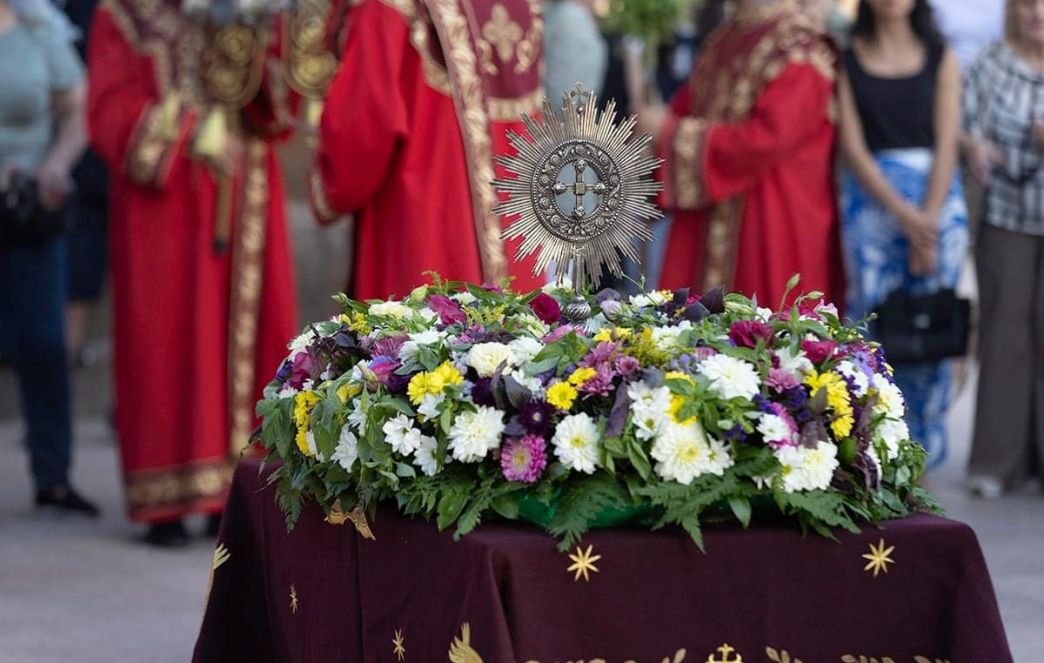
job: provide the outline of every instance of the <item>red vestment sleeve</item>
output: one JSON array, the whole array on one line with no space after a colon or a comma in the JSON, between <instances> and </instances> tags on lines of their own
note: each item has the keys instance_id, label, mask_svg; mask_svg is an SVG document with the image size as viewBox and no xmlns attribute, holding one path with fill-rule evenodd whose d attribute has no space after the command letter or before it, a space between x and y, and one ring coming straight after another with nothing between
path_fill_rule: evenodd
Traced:
<instances>
[{"instance_id":1,"label":"red vestment sleeve","mask_svg":"<svg viewBox=\"0 0 1044 663\"><path fill-rule=\"evenodd\" d=\"M173 94L161 100L153 75L144 75L148 68L117 26L113 18L104 8L99 8L92 23L88 60L89 83L88 90L88 126L91 143L113 171L138 184L162 188L174 157L185 144L195 118L180 105Z\"/></svg>"},{"instance_id":2,"label":"red vestment sleeve","mask_svg":"<svg viewBox=\"0 0 1044 663\"><path fill-rule=\"evenodd\" d=\"M401 84L406 53L411 47L408 25L399 13L375 0L369 0L349 12L349 27L340 67L332 82L319 127L319 146L311 184L313 207L320 221L329 222L341 214L353 212L372 199L384 180L401 141L406 137L408 129L407 109Z\"/></svg>"},{"instance_id":3,"label":"red vestment sleeve","mask_svg":"<svg viewBox=\"0 0 1044 663\"><path fill-rule=\"evenodd\" d=\"M834 95L834 82L813 65L789 63L777 78L767 84L757 99L748 120L733 124L707 125L703 139L701 164L702 184L702 201L706 203L729 198L746 191L756 184L765 172L777 167L825 126L834 124L828 111Z\"/></svg>"}]
</instances>

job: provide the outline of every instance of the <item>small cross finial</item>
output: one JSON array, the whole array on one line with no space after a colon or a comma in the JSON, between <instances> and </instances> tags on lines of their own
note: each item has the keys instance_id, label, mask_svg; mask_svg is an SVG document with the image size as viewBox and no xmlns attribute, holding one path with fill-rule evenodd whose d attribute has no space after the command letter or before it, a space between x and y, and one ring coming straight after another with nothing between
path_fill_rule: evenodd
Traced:
<instances>
[{"instance_id":1,"label":"small cross finial","mask_svg":"<svg viewBox=\"0 0 1044 663\"><path fill-rule=\"evenodd\" d=\"M706 663L743 663L743 658L735 649L726 643L717 648L717 652L721 655L721 658L715 658L713 654L709 656ZM735 653L737 658L730 658L729 655Z\"/></svg>"}]
</instances>

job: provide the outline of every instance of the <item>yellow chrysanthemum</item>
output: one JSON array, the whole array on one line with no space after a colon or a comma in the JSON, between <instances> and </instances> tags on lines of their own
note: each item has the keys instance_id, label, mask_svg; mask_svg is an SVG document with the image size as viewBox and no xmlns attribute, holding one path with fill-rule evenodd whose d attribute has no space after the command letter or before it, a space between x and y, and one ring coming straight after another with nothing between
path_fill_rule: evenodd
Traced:
<instances>
[{"instance_id":1,"label":"yellow chrysanthemum","mask_svg":"<svg viewBox=\"0 0 1044 663\"><path fill-rule=\"evenodd\" d=\"M346 403L349 399L353 398L361 393L363 389L362 385L354 384L345 384L337 389L336 393L342 404Z\"/></svg>"},{"instance_id":2,"label":"yellow chrysanthemum","mask_svg":"<svg viewBox=\"0 0 1044 663\"><path fill-rule=\"evenodd\" d=\"M295 395L294 404L294 422L297 429L295 440L297 446L302 453L308 456L312 455L307 444L307 436L311 411L314 409L319 400L318 395L310 391L302 391Z\"/></svg>"},{"instance_id":3,"label":"yellow chrysanthemum","mask_svg":"<svg viewBox=\"0 0 1044 663\"><path fill-rule=\"evenodd\" d=\"M609 328L604 328L600 330L592 337L594 341L599 342L610 342L612 339L612 332Z\"/></svg>"},{"instance_id":4,"label":"yellow chrysanthemum","mask_svg":"<svg viewBox=\"0 0 1044 663\"><path fill-rule=\"evenodd\" d=\"M420 405L426 395L438 395L442 393L443 387L443 380L433 372L421 372L413 376L409 381L407 391L410 401L415 405Z\"/></svg>"},{"instance_id":5,"label":"yellow chrysanthemum","mask_svg":"<svg viewBox=\"0 0 1044 663\"><path fill-rule=\"evenodd\" d=\"M833 411L834 417L831 423L831 429L837 439L841 439L850 435L854 424L854 415L846 383L840 375L832 371L823 373L810 373L805 380L805 384L810 387L813 397L822 389L826 390L827 405Z\"/></svg>"},{"instance_id":6,"label":"yellow chrysanthemum","mask_svg":"<svg viewBox=\"0 0 1044 663\"><path fill-rule=\"evenodd\" d=\"M463 376L455 366L451 362L446 361L436 368L434 373L441 381L444 387L457 384L461 384L464 380Z\"/></svg>"},{"instance_id":7,"label":"yellow chrysanthemum","mask_svg":"<svg viewBox=\"0 0 1044 663\"><path fill-rule=\"evenodd\" d=\"M576 369L575 369L568 379L569 384L577 387L581 386L596 375L596 370L589 367L581 367Z\"/></svg>"},{"instance_id":8,"label":"yellow chrysanthemum","mask_svg":"<svg viewBox=\"0 0 1044 663\"><path fill-rule=\"evenodd\" d=\"M561 410L566 411L570 409L578 395L576 388L567 382L557 382L548 388L546 394L546 398L549 403Z\"/></svg>"},{"instance_id":9,"label":"yellow chrysanthemum","mask_svg":"<svg viewBox=\"0 0 1044 663\"><path fill-rule=\"evenodd\" d=\"M672 394L668 412L674 422L685 425L693 424L697 421L696 417L691 417L684 420L679 419L678 415L685 402L685 398L678 394ZM678 371L670 371L665 374L665 379L679 379L691 383L695 382L693 377L685 373Z\"/></svg>"}]
</instances>

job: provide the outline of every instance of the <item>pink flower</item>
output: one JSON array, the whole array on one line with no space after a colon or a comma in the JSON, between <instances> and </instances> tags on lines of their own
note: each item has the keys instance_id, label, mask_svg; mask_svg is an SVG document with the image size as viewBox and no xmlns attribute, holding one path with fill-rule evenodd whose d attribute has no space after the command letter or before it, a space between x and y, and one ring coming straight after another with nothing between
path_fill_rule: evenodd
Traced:
<instances>
[{"instance_id":1,"label":"pink flower","mask_svg":"<svg viewBox=\"0 0 1044 663\"><path fill-rule=\"evenodd\" d=\"M774 336L774 332L771 326L763 322L751 320L740 320L733 323L730 328L728 333L729 337L737 346L753 348L757 346L758 342L762 342L766 345L770 345Z\"/></svg>"},{"instance_id":2,"label":"pink flower","mask_svg":"<svg viewBox=\"0 0 1044 663\"><path fill-rule=\"evenodd\" d=\"M783 369L777 367L770 370L766 379L766 385L779 393L800 386L800 380L793 374Z\"/></svg>"},{"instance_id":3,"label":"pink flower","mask_svg":"<svg viewBox=\"0 0 1044 663\"><path fill-rule=\"evenodd\" d=\"M547 294L542 292L535 297L530 303L530 307L538 318L546 324L553 324L560 321L562 314L561 308L559 304L554 298Z\"/></svg>"},{"instance_id":4,"label":"pink flower","mask_svg":"<svg viewBox=\"0 0 1044 663\"><path fill-rule=\"evenodd\" d=\"M466 317L459 303L443 295L431 295L428 300L428 306L439 315L441 322L447 325L465 322Z\"/></svg>"},{"instance_id":5,"label":"pink flower","mask_svg":"<svg viewBox=\"0 0 1044 663\"><path fill-rule=\"evenodd\" d=\"M640 362L635 358L628 355L619 355L614 362L614 367L617 373L626 378L632 377L640 368Z\"/></svg>"},{"instance_id":6,"label":"pink flower","mask_svg":"<svg viewBox=\"0 0 1044 663\"><path fill-rule=\"evenodd\" d=\"M837 343L831 340L821 341L816 341L804 340L801 344L801 348L806 354L809 360L816 364L822 363L832 356L837 347Z\"/></svg>"},{"instance_id":7,"label":"pink flower","mask_svg":"<svg viewBox=\"0 0 1044 663\"><path fill-rule=\"evenodd\" d=\"M582 329L569 325L563 325L551 331L541 339L545 344L549 344L558 340L572 332L582 335Z\"/></svg>"},{"instance_id":8,"label":"pink flower","mask_svg":"<svg viewBox=\"0 0 1044 663\"><path fill-rule=\"evenodd\" d=\"M580 387L580 391L585 393L601 395L605 396L609 394L613 386L612 382L615 375L611 364L607 363L597 365L595 375L589 379Z\"/></svg>"},{"instance_id":9,"label":"pink flower","mask_svg":"<svg viewBox=\"0 0 1044 663\"><path fill-rule=\"evenodd\" d=\"M310 351L304 351L296 354L293 358L289 383L290 386L295 389L300 389L306 380L310 379L315 363Z\"/></svg>"},{"instance_id":10,"label":"pink flower","mask_svg":"<svg viewBox=\"0 0 1044 663\"><path fill-rule=\"evenodd\" d=\"M535 435L526 435L520 438L509 439L501 448L500 461L504 476L507 480L528 483L535 483L539 479L547 464L546 443L542 437Z\"/></svg>"},{"instance_id":11,"label":"pink flower","mask_svg":"<svg viewBox=\"0 0 1044 663\"><path fill-rule=\"evenodd\" d=\"M714 349L708 346L697 346L689 353L693 359L697 363L717 354L719 353Z\"/></svg>"}]
</instances>

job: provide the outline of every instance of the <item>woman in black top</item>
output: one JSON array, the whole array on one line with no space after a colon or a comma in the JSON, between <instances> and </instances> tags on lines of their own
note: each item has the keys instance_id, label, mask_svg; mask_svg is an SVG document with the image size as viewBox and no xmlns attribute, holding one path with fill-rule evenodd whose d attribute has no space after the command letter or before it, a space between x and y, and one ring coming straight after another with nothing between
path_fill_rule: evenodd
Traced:
<instances>
[{"instance_id":1,"label":"woman in black top","mask_svg":"<svg viewBox=\"0 0 1044 663\"><path fill-rule=\"evenodd\" d=\"M848 283L847 313L856 320L870 313L892 292L902 290L918 296L956 285L967 247L966 212L956 168L959 135L960 77L956 59L936 30L928 0L861 0L849 47L843 57L843 75L839 85L841 146L846 165L842 189L842 225ZM945 363L896 366L895 379L907 398L905 424L897 420L878 444L886 455L903 436L917 439L929 450L929 465L940 463L946 452L945 416L950 394L950 375Z\"/></svg>"}]
</instances>

